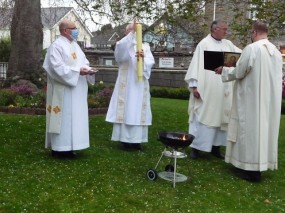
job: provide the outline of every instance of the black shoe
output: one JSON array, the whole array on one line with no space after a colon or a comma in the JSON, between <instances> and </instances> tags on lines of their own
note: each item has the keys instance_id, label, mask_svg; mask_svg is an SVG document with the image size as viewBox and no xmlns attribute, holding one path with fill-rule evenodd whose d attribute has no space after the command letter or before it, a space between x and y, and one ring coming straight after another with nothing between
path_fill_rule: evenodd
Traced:
<instances>
[{"instance_id":1,"label":"black shoe","mask_svg":"<svg viewBox=\"0 0 285 213\"><path fill-rule=\"evenodd\" d=\"M143 147L141 143L132 143L134 144L130 144L132 148L136 150L143 151Z\"/></svg>"},{"instance_id":2,"label":"black shoe","mask_svg":"<svg viewBox=\"0 0 285 213\"><path fill-rule=\"evenodd\" d=\"M65 156L65 152L60 151L56 151L52 150L51 153L52 157L57 158L64 158Z\"/></svg>"},{"instance_id":3,"label":"black shoe","mask_svg":"<svg viewBox=\"0 0 285 213\"><path fill-rule=\"evenodd\" d=\"M218 146L212 146L211 154L216 157L222 159L226 158L225 157L220 151L220 147Z\"/></svg>"},{"instance_id":4,"label":"black shoe","mask_svg":"<svg viewBox=\"0 0 285 213\"><path fill-rule=\"evenodd\" d=\"M53 157L57 157L58 152L53 150L51 152L51 156Z\"/></svg>"},{"instance_id":5,"label":"black shoe","mask_svg":"<svg viewBox=\"0 0 285 213\"><path fill-rule=\"evenodd\" d=\"M125 150L130 150L131 148L131 144L130 143L122 142L121 141L122 148Z\"/></svg>"},{"instance_id":6,"label":"black shoe","mask_svg":"<svg viewBox=\"0 0 285 213\"><path fill-rule=\"evenodd\" d=\"M72 151L55 151L53 149L51 153L52 157L63 159L73 159L78 157L78 155Z\"/></svg>"},{"instance_id":7,"label":"black shoe","mask_svg":"<svg viewBox=\"0 0 285 213\"><path fill-rule=\"evenodd\" d=\"M73 159L78 158L78 154L73 151L70 151L66 152L66 157L69 158Z\"/></svg>"},{"instance_id":8,"label":"black shoe","mask_svg":"<svg viewBox=\"0 0 285 213\"><path fill-rule=\"evenodd\" d=\"M237 168L235 172L236 176L247 181L252 182L260 182L261 180L261 172L259 171L250 171L239 169Z\"/></svg>"},{"instance_id":9,"label":"black shoe","mask_svg":"<svg viewBox=\"0 0 285 213\"><path fill-rule=\"evenodd\" d=\"M191 148L190 157L192 159L197 159L199 156L199 150L195 149L196 148Z\"/></svg>"}]
</instances>

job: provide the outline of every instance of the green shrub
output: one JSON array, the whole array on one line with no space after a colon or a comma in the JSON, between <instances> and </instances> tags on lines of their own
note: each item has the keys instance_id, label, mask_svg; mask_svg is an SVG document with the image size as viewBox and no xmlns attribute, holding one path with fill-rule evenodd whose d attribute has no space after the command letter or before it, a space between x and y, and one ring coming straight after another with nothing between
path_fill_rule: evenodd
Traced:
<instances>
[{"instance_id":1,"label":"green shrub","mask_svg":"<svg viewBox=\"0 0 285 213\"><path fill-rule=\"evenodd\" d=\"M91 108L103 108L108 107L112 94L114 86L113 84L106 84L102 81L100 81L100 82L93 85L89 85L88 92L88 107Z\"/></svg>"},{"instance_id":2,"label":"green shrub","mask_svg":"<svg viewBox=\"0 0 285 213\"><path fill-rule=\"evenodd\" d=\"M41 90L36 93L31 93L29 89L26 87L10 87L12 88L8 88L2 89L0 91L0 106L9 106L26 107L41 108L45 108L46 96L46 92L45 90Z\"/></svg>"},{"instance_id":3,"label":"green shrub","mask_svg":"<svg viewBox=\"0 0 285 213\"><path fill-rule=\"evenodd\" d=\"M0 92L0 106L4 106L15 105L15 98L17 95L18 94L14 91L10 89L1 89Z\"/></svg>"},{"instance_id":4,"label":"green shrub","mask_svg":"<svg viewBox=\"0 0 285 213\"><path fill-rule=\"evenodd\" d=\"M30 96L18 94L15 98L15 106L20 107L38 108L45 108L46 102L46 95L45 91L40 91L34 95L30 95Z\"/></svg>"},{"instance_id":5,"label":"green shrub","mask_svg":"<svg viewBox=\"0 0 285 213\"><path fill-rule=\"evenodd\" d=\"M93 95L89 95L88 98L88 107L91 108L97 108L95 107L99 105L99 104L97 100L95 99Z\"/></svg>"},{"instance_id":6,"label":"green shrub","mask_svg":"<svg viewBox=\"0 0 285 213\"><path fill-rule=\"evenodd\" d=\"M41 90L36 93L32 93L28 87L20 86L22 87L16 87L10 88L0 89L0 106L7 106L11 105L21 107L45 108L46 102L45 104L46 98L46 89ZM107 85L102 83L89 87L88 102L88 106L91 108L101 108L108 107L113 91L113 85ZM151 86L150 91L152 97L163 98L177 99L188 100L189 98L189 92L187 88L174 88ZM285 100L282 100L282 106L285 107Z\"/></svg>"},{"instance_id":7,"label":"green shrub","mask_svg":"<svg viewBox=\"0 0 285 213\"><path fill-rule=\"evenodd\" d=\"M88 98L88 104L89 108L104 108L109 106L109 104L113 91L113 89L107 87L97 91L95 95L89 95Z\"/></svg>"},{"instance_id":8,"label":"green shrub","mask_svg":"<svg viewBox=\"0 0 285 213\"><path fill-rule=\"evenodd\" d=\"M164 98L179 99L188 100L189 98L189 90L185 87L176 88L162 87L152 86L150 89L151 96L153 97Z\"/></svg>"},{"instance_id":9,"label":"green shrub","mask_svg":"<svg viewBox=\"0 0 285 213\"><path fill-rule=\"evenodd\" d=\"M101 81L100 83L96 83L95 85L90 85L89 88L89 97L88 99L89 107L93 108L94 107L107 107L109 103L109 101L111 97L114 86L114 84L106 84ZM174 88L167 87L151 86L150 89L150 93L152 97L165 98L177 99L188 100L189 98L189 91L186 87Z\"/></svg>"},{"instance_id":10,"label":"green shrub","mask_svg":"<svg viewBox=\"0 0 285 213\"><path fill-rule=\"evenodd\" d=\"M35 94L37 95L32 96L31 99L32 100L30 106L30 107L41 108L45 108L46 106L46 91L44 90L40 90L40 91Z\"/></svg>"},{"instance_id":11,"label":"green shrub","mask_svg":"<svg viewBox=\"0 0 285 213\"><path fill-rule=\"evenodd\" d=\"M8 62L9 60L11 49L11 39L8 37L2 37L4 38L0 38L0 62Z\"/></svg>"},{"instance_id":12,"label":"green shrub","mask_svg":"<svg viewBox=\"0 0 285 213\"><path fill-rule=\"evenodd\" d=\"M189 91L186 87L174 88L167 87L151 86L150 89L150 93L152 97L165 98L177 99L188 100L189 98ZM96 94L101 91L105 89L108 89L104 92L108 91L109 93L111 89L112 91L114 87L114 84L104 84L102 81L101 83L97 83L94 85L90 85L89 88L89 95L94 95L94 98L98 98L100 97L96 97ZM100 104L99 102L101 101L95 100L91 100L92 98L91 96L88 101L91 106L105 105L104 101L102 100Z\"/></svg>"},{"instance_id":13,"label":"green shrub","mask_svg":"<svg viewBox=\"0 0 285 213\"><path fill-rule=\"evenodd\" d=\"M14 86L10 88L0 89L0 106L11 106L20 107L41 108L45 108L46 104L46 88L37 92L33 92L28 85L22 85L18 86ZM88 96L88 103L90 108L99 108L108 107L111 96L113 91L112 86L108 86L99 84L95 87L91 87L91 91L95 91L90 93Z\"/></svg>"},{"instance_id":14,"label":"green shrub","mask_svg":"<svg viewBox=\"0 0 285 213\"><path fill-rule=\"evenodd\" d=\"M94 95L100 91L101 91L106 88L112 89L113 91L114 85L115 84L107 84L102 81L100 81L100 82L93 85L89 85L88 88L88 93Z\"/></svg>"},{"instance_id":15,"label":"green shrub","mask_svg":"<svg viewBox=\"0 0 285 213\"><path fill-rule=\"evenodd\" d=\"M28 103L29 101L27 97L24 97L20 95L17 95L15 99L15 105L18 107L27 107L28 105Z\"/></svg>"}]
</instances>

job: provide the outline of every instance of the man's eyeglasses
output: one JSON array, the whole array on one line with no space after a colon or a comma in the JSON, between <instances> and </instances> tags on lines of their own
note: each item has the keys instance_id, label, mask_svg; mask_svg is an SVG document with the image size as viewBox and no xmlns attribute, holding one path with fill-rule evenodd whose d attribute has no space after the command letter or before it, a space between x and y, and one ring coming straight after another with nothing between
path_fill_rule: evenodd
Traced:
<instances>
[{"instance_id":1,"label":"man's eyeglasses","mask_svg":"<svg viewBox=\"0 0 285 213\"><path fill-rule=\"evenodd\" d=\"M71 30L78 29L75 27L71 28L64 28L66 29L70 29Z\"/></svg>"},{"instance_id":2,"label":"man's eyeglasses","mask_svg":"<svg viewBox=\"0 0 285 213\"><path fill-rule=\"evenodd\" d=\"M249 31L251 34L256 32L256 30L251 30Z\"/></svg>"}]
</instances>

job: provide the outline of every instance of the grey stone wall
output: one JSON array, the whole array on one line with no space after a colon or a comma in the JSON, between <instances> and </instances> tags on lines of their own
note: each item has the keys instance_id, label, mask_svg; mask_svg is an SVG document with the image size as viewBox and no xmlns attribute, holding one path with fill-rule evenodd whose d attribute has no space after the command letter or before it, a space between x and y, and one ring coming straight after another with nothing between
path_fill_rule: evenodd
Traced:
<instances>
[{"instance_id":1,"label":"grey stone wall","mask_svg":"<svg viewBox=\"0 0 285 213\"><path fill-rule=\"evenodd\" d=\"M155 59L155 63L154 68L159 68L159 58L162 57L167 57L174 58L174 69L178 68L182 68L187 69L190 63L192 56L192 54L179 53L171 52L154 52L153 55ZM114 57L114 52L111 50L98 50L88 51L89 50L85 51L86 56L92 65L100 65L100 66L104 65L104 61L107 59L108 60L112 60L113 64L113 66L117 66Z\"/></svg>"},{"instance_id":2,"label":"grey stone wall","mask_svg":"<svg viewBox=\"0 0 285 213\"><path fill-rule=\"evenodd\" d=\"M151 77L149 81L151 86L176 87L185 87L186 83L184 82L184 78L192 57L192 55L188 54L182 54L160 53L154 53L155 63L154 68L153 66ZM117 76L118 68L114 60L113 51L86 51L85 53L87 57L90 62L90 65L95 67L100 71L96 75L96 82L102 81L105 83L115 83ZM159 57L170 57L174 58L174 68L159 68ZM101 64L105 59L113 60L114 66L105 66Z\"/></svg>"},{"instance_id":3,"label":"grey stone wall","mask_svg":"<svg viewBox=\"0 0 285 213\"><path fill-rule=\"evenodd\" d=\"M184 80L185 75L187 70L183 69L169 70L163 69L153 69L151 75L150 79L149 81L151 86L156 86L171 87L176 88L181 87L185 87L187 86ZM97 83L101 81L105 83L115 83L115 82L117 78L118 71L118 67L109 67L97 66L97 69L100 71L96 73L96 77L95 78Z\"/></svg>"},{"instance_id":4,"label":"grey stone wall","mask_svg":"<svg viewBox=\"0 0 285 213\"><path fill-rule=\"evenodd\" d=\"M154 86L175 87L173 88L181 87L185 87L187 86L184 80L186 73L187 70L183 69L175 70L169 70L153 69L152 72L150 80L150 85L153 86Z\"/></svg>"}]
</instances>

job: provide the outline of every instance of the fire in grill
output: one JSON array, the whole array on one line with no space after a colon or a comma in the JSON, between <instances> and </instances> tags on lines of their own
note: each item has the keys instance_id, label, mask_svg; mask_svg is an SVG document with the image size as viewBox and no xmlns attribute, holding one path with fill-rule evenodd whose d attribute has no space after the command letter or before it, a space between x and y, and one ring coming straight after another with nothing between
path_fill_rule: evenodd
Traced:
<instances>
[{"instance_id":1,"label":"fire in grill","mask_svg":"<svg viewBox=\"0 0 285 213\"><path fill-rule=\"evenodd\" d=\"M158 140L160 140L165 146L170 147L177 150L178 149L180 149L188 147L192 142L194 138L194 136L190 134L185 133L171 132L164 132L164 131L159 133L159 137Z\"/></svg>"}]
</instances>

